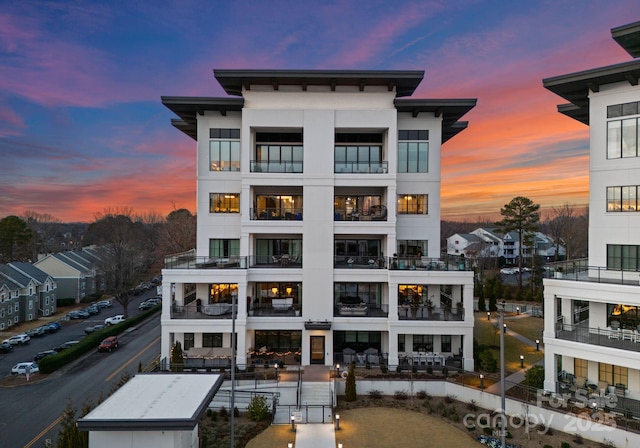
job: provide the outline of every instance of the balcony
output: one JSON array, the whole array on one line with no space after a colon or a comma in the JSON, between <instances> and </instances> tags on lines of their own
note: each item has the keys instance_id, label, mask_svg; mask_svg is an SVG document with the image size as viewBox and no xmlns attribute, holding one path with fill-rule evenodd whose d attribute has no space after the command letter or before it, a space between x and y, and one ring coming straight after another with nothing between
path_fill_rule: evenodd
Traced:
<instances>
[{"instance_id":1,"label":"balcony","mask_svg":"<svg viewBox=\"0 0 640 448\"><path fill-rule=\"evenodd\" d=\"M381 305L376 305L365 303L338 303L335 307L333 314L334 317L387 317L389 314L389 305L385 303Z\"/></svg>"},{"instance_id":2,"label":"balcony","mask_svg":"<svg viewBox=\"0 0 640 448\"><path fill-rule=\"evenodd\" d=\"M343 174L388 174L388 162L384 161L376 162L370 161L368 162L338 162L334 164L334 173Z\"/></svg>"},{"instance_id":3,"label":"balcony","mask_svg":"<svg viewBox=\"0 0 640 448\"><path fill-rule=\"evenodd\" d=\"M266 161L252 160L250 163L250 168L251 172L278 173L303 173L303 162L301 161L280 160L276 161Z\"/></svg>"},{"instance_id":4,"label":"balcony","mask_svg":"<svg viewBox=\"0 0 640 448\"><path fill-rule=\"evenodd\" d=\"M257 255L248 257L249 259L249 266L252 268L291 268L298 269L302 268L302 255L295 255L283 254L281 255Z\"/></svg>"},{"instance_id":5,"label":"balcony","mask_svg":"<svg viewBox=\"0 0 640 448\"><path fill-rule=\"evenodd\" d=\"M196 256L191 252L165 257L164 264L164 269L247 269L247 256L207 257Z\"/></svg>"},{"instance_id":6,"label":"balcony","mask_svg":"<svg viewBox=\"0 0 640 448\"><path fill-rule=\"evenodd\" d=\"M173 305L171 308L171 319L232 319L232 304L228 303L205 304L199 306L193 302L184 306Z\"/></svg>"},{"instance_id":7,"label":"balcony","mask_svg":"<svg viewBox=\"0 0 640 448\"><path fill-rule=\"evenodd\" d=\"M560 322L556 324L556 339L588 344L636 352L640 352L640 334L637 330L623 329L599 328L580 325L565 324Z\"/></svg>"},{"instance_id":8,"label":"balcony","mask_svg":"<svg viewBox=\"0 0 640 448\"><path fill-rule=\"evenodd\" d=\"M302 208L296 208L259 208L251 209L251 214L252 220L277 220L275 221L283 220L292 221L290 220L301 221L303 218L303 212Z\"/></svg>"},{"instance_id":9,"label":"balcony","mask_svg":"<svg viewBox=\"0 0 640 448\"><path fill-rule=\"evenodd\" d=\"M465 309L461 307L451 308L432 308L425 306L418 306L400 305L398 309L398 318L401 320L415 320L438 321L464 321Z\"/></svg>"},{"instance_id":10,"label":"balcony","mask_svg":"<svg viewBox=\"0 0 640 448\"><path fill-rule=\"evenodd\" d=\"M638 271L617 269L609 269L605 267L593 266L588 266L588 259L577 259L560 262L550 263L545 266L544 277L563 280L588 282L614 284L633 285L640 286L640 274Z\"/></svg>"},{"instance_id":11,"label":"balcony","mask_svg":"<svg viewBox=\"0 0 640 448\"><path fill-rule=\"evenodd\" d=\"M345 209L335 209L334 214L334 221L387 221L387 208L383 205L373 205L367 208L353 209L355 208Z\"/></svg>"},{"instance_id":12,"label":"balcony","mask_svg":"<svg viewBox=\"0 0 640 448\"><path fill-rule=\"evenodd\" d=\"M249 316L262 317L280 317L284 316L291 317L299 317L301 314L301 307L298 303L294 303L293 298L283 298L279 299L273 298L269 304L269 302L254 304L249 311Z\"/></svg>"},{"instance_id":13,"label":"balcony","mask_svg":"<svg viewBox=\"0 0 640 448\"><path fill-rule=\"evenodd\" d=\"M463 258L455 256L447 257L443 259L435 258L410 256L402 257L351 256L339 255L334 255L334 269L378 269L401 270L440 271L469 271L473 269L468 266Z\"/></svg>"}]
</instances>

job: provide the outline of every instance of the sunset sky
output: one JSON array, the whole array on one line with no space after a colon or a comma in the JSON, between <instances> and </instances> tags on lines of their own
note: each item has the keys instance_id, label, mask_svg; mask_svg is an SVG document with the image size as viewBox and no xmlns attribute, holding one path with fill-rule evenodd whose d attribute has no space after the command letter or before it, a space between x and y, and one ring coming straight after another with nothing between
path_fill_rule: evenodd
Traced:
<instances>
[{"instance_id":1,"label":"sunset sky","mask_svg":"<svg viewBox=\"0 0 640 448\"><path fill-rule=\"evenodd\" d=\"M469 121L469 128L442 146L442 218L456 220L496 219L501 207L517 195L527 196L547 210L561 204L585 205L588 198L588 127L557 113L556 105L564 101L542 87L543 78L630 60L630 56L611 39L610 28L640 20L639 0L587 1L430 1L244 1L0 1L0 217L30 211L49 214L62 221L91 221L106 208L131 208L137 214L155 212L164 215L180 207L195 212L195 142L169 125L174 115L161 104L160 96L226 96L213 77L213 68L425 70L425 77L414 98L479 98L477 107L463 118Z\"/></svg>"}]
</instances>

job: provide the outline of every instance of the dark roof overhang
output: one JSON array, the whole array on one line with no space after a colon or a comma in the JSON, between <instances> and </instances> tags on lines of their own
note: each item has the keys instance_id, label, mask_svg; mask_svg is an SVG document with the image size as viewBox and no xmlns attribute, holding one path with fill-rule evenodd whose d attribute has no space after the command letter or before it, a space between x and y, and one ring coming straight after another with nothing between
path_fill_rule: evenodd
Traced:
<instances>
[{"instance_id":1,"label":"dark roof overhang","mask_svg":"<svg viewBox=\"0 0 640 448\"><path fill-rule=\"evenodd\" d=\"M398 112L410 112L413 117L417 117L421 112L433 113L436 117L442 116L442 143L444 143L468 127L468 121L457 121L477 105L477 99L395 99L394 104Z\"/></svg>"},{"instance_id":2,"label":"dark roof overhang","mask_svg":"<svg viewBox=\"0 0 640 448\"><path fill-rule=\"evenodd\" d=\"M214 74L219 83L229 95L241 96L243 88L249 91L253 85L272 86L274 90L278 90L281 85L291 85L300 86L304 92L309 85L330 87L332 91L338 86L356 86L362 91L368 86L385 86L390 92L395 89L396 97L411 96L424 77L424 71L403 71L343 70L250 70L216 69Z\"/></svg>"},{"instance_id":3,"label":"dark roof overhang","mask_svg":"<svg viewBox=\"0 0 640 448\"><path fill-rule=\"evenodd\" d=\"M611 29L612 38L633 57L636 58L640 56L640 21L636 22Z\"/></svg>"},{"instance_id":4,"label":"dark roof overhang","mask_svg":"<svg viewBox=\"0 0 640 448\"><path fill-rule=\"evenodd\" d=\"M312 321L310 320L305 322L305 329L308 330L330 330L331 328L331 322L327 321Z\"/></svg>"},{"instance_id":5,"label":"dark roof overhang","mask_svg":"<svg viewBox=\"0 0 640 448\"><path fill-rule=\"evenodd\" d=\"M244 105L244 98L222 98L200 97L176 97L162 96L161 99L164 105L181 118L179 119L171 119L172 125L195 140L197 140L197 115L204 115L204 111L218 111L221 115L226 116L228 111L241 111Z\"/></svg>"},{"instance_id":6,"label":"dark roof overhang","mask_svg":"<svg viewBox=\"0 0 640 448\"><path fill-rule=\"evenodd\" d=\"M589 109L589 91L598 92L601 86L621 82L627 82L631 85L636 86L640 77L640 60L632 61L549 78L543 80L543 86L549 90L570 102L574 107L566 105L559 106L558 110L564 114L588 125Z\"/></svg>"}]
</instances>

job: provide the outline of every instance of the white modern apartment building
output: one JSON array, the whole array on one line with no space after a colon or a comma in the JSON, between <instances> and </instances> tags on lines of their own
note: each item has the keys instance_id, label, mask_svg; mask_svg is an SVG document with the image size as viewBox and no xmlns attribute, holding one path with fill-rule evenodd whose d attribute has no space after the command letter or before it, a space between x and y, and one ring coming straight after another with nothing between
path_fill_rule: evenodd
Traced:
<instances>
[{"instance_id":1,"label":"white modern apartment building","mask_svg":"<svg viewBox=\"0 0 640 448\"><path fill-rule=\"evenodd\" d=\"M640 396L640 204L637 199L640 193L640 101L640 58L618 64L545 79L544 86L570 103L558 106L559 112L590 126L589 263L567 263L554 279L547 279L544 283L545 317L544 337L545 347L545 389L558 390L557 375L560 370L580 388L586 382L597 386L601 390L615 387L619 395L638 400ZM635 58L640 57L640 22L610 30L613 38Z\"/></svg>"},{"instance_id":2,"label":"white modern apartment building","mask_svg":"<svg viewBox=\"0 0 640 448\"><path fill-rule=\"evenodd\" d=\"M230 355L232 326L237 330L237 365L241 367L273 362L330 365L338 363L387 364L392 368L405 360L423 366L455 363L473 370L473 274L464 265L440 258L440 169L441 145L467 127L459 119L475 106L476 99L409 99L423 78L423 71L382 71L214 70L215 77L230 97L163 97L161 102L178 116L172 124L197 142L197 245L195 252L168 257L163 270L162 357L169 359L172 345L179 340L191 361L207 367L223 365ZM232 303L239 305L233 318Z\"/></svg>"}]
</instances>

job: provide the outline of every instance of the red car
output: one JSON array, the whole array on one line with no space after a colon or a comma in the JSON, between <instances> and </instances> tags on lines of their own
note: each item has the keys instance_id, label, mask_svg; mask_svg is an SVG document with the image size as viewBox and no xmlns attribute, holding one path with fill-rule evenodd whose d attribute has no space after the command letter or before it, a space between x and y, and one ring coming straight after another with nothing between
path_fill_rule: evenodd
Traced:
<instances>
[{"instance_id":1,"label":"red car","mask_svg":"<svg viewBox=\"0 0 640 448\"><path fill-rule=\"evenodd\" d=\"M118 347L118 340L117 336L110 336L103 340L99 346L98 349L99 352L107 351L110 352L114 349Z\"/></svg>"}]
</instances>

